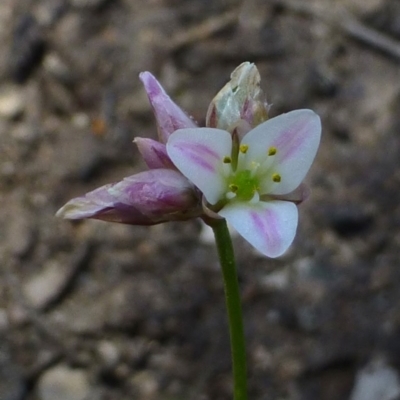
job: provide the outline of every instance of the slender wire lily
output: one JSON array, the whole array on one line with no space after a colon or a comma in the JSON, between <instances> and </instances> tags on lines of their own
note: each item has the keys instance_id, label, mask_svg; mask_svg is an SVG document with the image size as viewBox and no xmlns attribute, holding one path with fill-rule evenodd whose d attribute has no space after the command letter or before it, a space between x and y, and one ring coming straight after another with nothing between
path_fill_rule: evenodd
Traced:
<instances>
[{"instance_id":1,"label":"slender wire lily","mask_svg":"<svg viewBox=\"0 0 400 400\"><path fill-rule=\"evenodd\" d=\"M234 70L229 81L217 94L210 104L206 118L206 127L200 127L178 106L170 98L156 79L148 71L140 74L157 122L158 140L147 138L136 138L135 142L149 170L128 177L119 182L103 186L68 202L57 212L57 216L69 219L91 218L134 225L152 225L170 221L181 221L199 217L213 228L223 276L230 334L234 383L233 392L235 400L247 400L247 375L245 341L239 288L233 248L226 221L230 223L249 243L266 256L277 257L286 251L294 239L298 222L297 204L304 200L308 191L302 183L314 159L320 142L321 126L319 117L312 110L297 110L269 119L269 106L260 87L260 75L254 64L245 62Z\"/></svg>"}]
</instances>

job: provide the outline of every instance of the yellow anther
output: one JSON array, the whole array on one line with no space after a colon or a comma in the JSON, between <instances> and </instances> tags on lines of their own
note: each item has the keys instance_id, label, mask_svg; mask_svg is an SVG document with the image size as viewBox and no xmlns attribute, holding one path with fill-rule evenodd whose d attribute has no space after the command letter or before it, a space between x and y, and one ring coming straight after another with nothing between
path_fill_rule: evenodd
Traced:
<instances>
[{"instance_id":1,"label":"yellow anther","mask_svg":"<svg viewBox=\"0 0 400 400\"><path fill-rule=\"evenodd\" d=\"M229 187L230 190L234 193L236 193L238 190L238 186L234 184L230 184Z\"/></svg>"},{"instance_id":2,"label":"yellow anther","mask_svg":"<svg viewBox=\"0 0 400 400\"><path fill-rule=\"evenodd\" d=\"M241 153L246 154L246 153L248 150L249 146L245 144L241 145L240 145L239 149Z\"/></svg>"},{"instance_id":3,"label":"yellow anther","mask_svg":"<svg viewBox=\"0 0 400 400\"><path fill-rule=\"evenodd\" d=\"M223 163L228 164L230 164L232 161L231 157L227 156L226 155L223 159Z\"/></svg>"},{"instance_id":4,"label":"yellow anther","mask_svg":"<svg viewBox=\"0 0 400 400\"><path fill-rule=\"evenodd\" d=\"M280 174L276 173L275 172L272 176L272 180L276 183L277 183L281 182L281 178Z\"/></svg>"},{"instance_id":5,"label":"yellow anther","mask_svg":"<svg viewBox=\"0 0 400 400\"><path fill-rule=\"evenodd\" d=\"M276 154L277 152L277 148L275 147L270 147L268 151L268 156L272 156Z\"/></svg>"}]
</instances>

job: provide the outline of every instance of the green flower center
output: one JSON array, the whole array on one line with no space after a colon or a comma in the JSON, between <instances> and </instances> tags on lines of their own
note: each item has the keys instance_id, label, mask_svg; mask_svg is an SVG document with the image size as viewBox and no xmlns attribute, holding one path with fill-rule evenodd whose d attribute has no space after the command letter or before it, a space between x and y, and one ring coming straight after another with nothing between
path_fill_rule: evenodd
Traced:
<instances>
[{"instance_id":1,"label":"green flower center","mask_svg":"<svg viewBox=\"0 0 400 400\"><path fill-rule=\"evenodd\" d=\"M237 172L233 175L229 177L228 186L231 192L235 194L235 198L242 201L249 201L253 198L255 193L259 190L259 183L258 179L254 176L252 176L252 172L249 170L242 170Z\"/></svg>"}]
</instances>

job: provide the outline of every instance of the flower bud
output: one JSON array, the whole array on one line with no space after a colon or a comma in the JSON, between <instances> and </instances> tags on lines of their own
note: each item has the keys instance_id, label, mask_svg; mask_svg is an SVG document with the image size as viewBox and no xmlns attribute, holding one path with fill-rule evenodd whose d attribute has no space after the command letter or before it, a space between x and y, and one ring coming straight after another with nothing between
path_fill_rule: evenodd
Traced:
<instances>
[{"instance_id":1,"label":"flower bud","mask_svg":"<svg viewBox=\"0 0 400 400\"><path fill-rule=\"evenodd\" d=\"M156 169L160 168L175 169L175 168L167 153L165 144L159 142L152 139L146 138L136 137L134 142L137 146L140 153L149 169Z\"/></svg>"},{"instance_id":2,"label":"flower bud","mask_svg":"<svg viewBox=\"0 0 400 400\"><path fill-rule=\"evenodd\" d=\"M92 218L112 222L117 222L135 225L152 225L173 220L185 220L199 216L202 212L201 203L198 193L192 184L181 174L175 170L165 169L154 169L128 177L117 183L103 186L83 196L71 200L67 203L57 212L57 216L69 219L77 219Z\"/></svg>"},{"instance_id":3,"label":"flower bud","mask_svg":"<svg viewBox=\"0 0 400 400\"><path fill-rule=\"evenodd\" d=\"M177 105L170 98L155 77L149 72L142 72L139 76L143 83L155 115L157 121L159 141L162 143L166 143L170 134L172 134L175 130L183 128L192 128L197 127L196 123Z\"/></svg>"},{"instance_id":4,"label":"flower bud","mask_svg":"<svg viewBox=\"0 0 400 400\"><path fill-rule=\"evenodd\" d=\"M268 111L269 107L265 101L263 92L260 87L260 75L255 65L249 62L245 62L240 65L232 72L230 81L219 91L210 104L206 118L206 126L226 130L232 133L237 126L243 126L240 121L243 120L247 123L250 130L261 123L268 119Z\"/></svg>"}]
</instances>

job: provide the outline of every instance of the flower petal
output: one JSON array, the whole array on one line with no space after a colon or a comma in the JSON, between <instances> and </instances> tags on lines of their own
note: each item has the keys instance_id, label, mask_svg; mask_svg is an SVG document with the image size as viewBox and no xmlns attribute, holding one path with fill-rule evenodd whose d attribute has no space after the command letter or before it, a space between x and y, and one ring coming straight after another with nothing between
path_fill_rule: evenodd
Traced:
<instances>
[{"instance_id":1,"label":"flower petal","mask_svg":"<svg viewBox=\"0 0 400 400\"><path fill-rule=\"evenodd\" d=\"M232 202L219 211L219 215L223 217L252 245L263 254L270 257L277 257L283 254L291 244L295 236L298 220L298 212L297 208L294 204L289 202L276 200L268 202L259 202L253 205L246 203Z\"/></svg>"},{"instance_id":2,"label":"flower petal","mask_svg":"<svg viewBox=\"0 0 400 400\"><path fill-rule=\"evenodd\" d=\"M210 128L197 128L193 129L182 129L175 132L170 136L167 145L167 152L170 158L175 165L181 172L185 176L199 188L209 203L214 204L220 200L226 191L226 184L223 172L223 157L231 155L232 142L231 135L227 132L222 130Z\"/></svg>"},{"instance_id":3,"label":"flower petal","mask_svg":"<svg viewBox=\"0 0 400 400\"><path fill-rule=\"evenodd\" d=\"M246 155L246 160L262 163L268 156L268 152L271 147L276 149L276 154L271 156L271 177L267 176L264 185L261 189L261 194L267 193L279 195L291 192L299 186L307 173L315 157L319 145L321 132L321 124L319 116L310 110L296 110L273 118L259 125L248 133L241 142L250 146ZM272 183L272 173L280 174L281 179L279 183Z\"/></svg>"},{"instance_id":4,"label":"flower petal","mask_svg":"<svg viewBox=\"0 0 400 400\"><path fill-rule=\"evenodd\" d=\"M198 216L202 213L201 202L199 196L190 182L177 171L166 169L156 169L139 173L126 178L118 183L105 185L83 196L71 200L57 212L57 216L69 219L78 219L91 218L136 225L151 225L172 220L184 220Z\"/></svg>"},{"instance_id":5,"label":"flower petal","mask_svg":"<svg viewBox=\"0 0 400 400\"><path fill-rule=\"evenodd\" d=\"M157 80L150 72L142 72L139 76L143 83L156 118L158 126L160 142L165 143L167 142L169 135L178 129L185 128L193 128L197 126L195 122L175 103L171 99Z\"/></svg>"}]
</instances>

